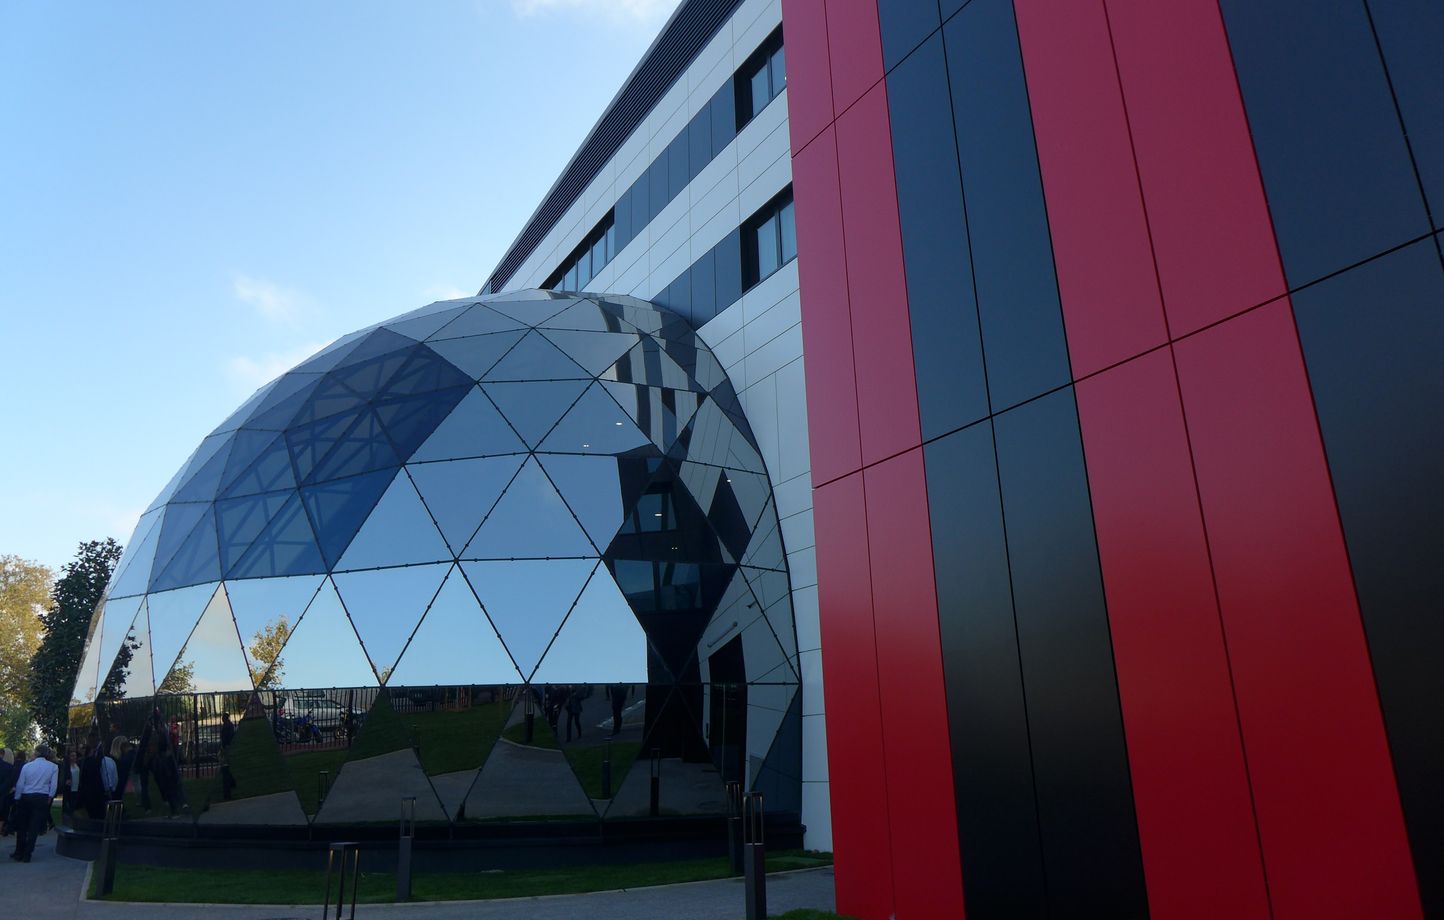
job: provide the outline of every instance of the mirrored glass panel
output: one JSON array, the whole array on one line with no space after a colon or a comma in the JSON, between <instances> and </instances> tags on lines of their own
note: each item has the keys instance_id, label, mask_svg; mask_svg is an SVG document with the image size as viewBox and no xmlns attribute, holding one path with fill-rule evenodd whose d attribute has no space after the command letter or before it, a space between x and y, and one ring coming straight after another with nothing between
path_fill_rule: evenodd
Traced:
<instances>
[{"instance_id":1,"label":"mirrored glass panel","mask_svg":"<svg viewBox=\"0 0 1444 920\"><path fill-rule=\"evenodd\" d=\"M521 821L594 820L597 814L563 753L556 737L563 707L560 687L529 686L520 688L508 719L464 802L463 820L481 822L503 820Z\"/></svg>"},{"instance_id":2,"label":"mirrored glass panel","mask_svg":"<svg viewBox=\"0 0 1444 920\"><path fill-rule=\"evenodd\" d=\"M404 799L415 798L415 816L418 823L446 822L448 818L421 764L418 754L420 739L417 729L408 718L414 703L408 696L383 689L375 693L374 700L337 776L326 791L315 820L319 825L354 824L396 821L399 817Z\"/></svg>"}]
</instances>

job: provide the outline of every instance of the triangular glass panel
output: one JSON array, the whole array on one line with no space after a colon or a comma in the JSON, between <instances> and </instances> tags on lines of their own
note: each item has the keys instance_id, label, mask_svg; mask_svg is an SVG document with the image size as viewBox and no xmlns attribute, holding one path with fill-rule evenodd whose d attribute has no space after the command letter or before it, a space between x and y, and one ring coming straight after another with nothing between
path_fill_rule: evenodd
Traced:
<instances>
[{"instance_id":1,"label":"triangular glass panel","mask_svg":"<svg viewBox=\"0 0 1444 920\"><path fill-rule=\"evenodd\" d=\"M519 381L569 379L590 379L593 375L584 369L538 332L532 331L525 336L481 378L486 381Z\"/></svg>"},{"instance_id":2,"label":"triangular glass panel","mask_svg":"<svg viewBox=\"0 0 1444 920\"><path fill-rule=\"evenodd\" d=\"M697 410L701 394L690 391L636 385L604 380L600 382L627 413L639 429L643 432L664 452L673 444Z\"/></svg>"},{"instance_id":3,"label":"triangular glass panel","mask_svg":"<svg viewBox=\"0 0 1444 920\"><path fill-rule=\"evenodd\" d=\"M465 685L515 683L520 679L516 668L460 571L453 569L403 652L389 681L392 686Z\"/></svg>"},{"instance_id":4,"label":"triangular glass panel","mask_svg":"<svg viewBox=\"0 0 1444 920\"><path fill-rule=\"evenodd\" d=\"M136 619L144 598L140 596L134 596L127 598L106 600L101 628L99 632L98 658L101 670L97 672L99 680L103 686L107 681L106 677L112 664L115 660L125 638L131 629ZM100 698L106 698L103 691Z\"/></svg>"},{"instance_id":5,"label":"triangular glass panel","mask_svg":"<svg viewBox=\"0 0 1444 920\"><path fill-rule=\"evenodd\" d=\"M294 625L284 646L263 681L266 687L308 688L309 689L376 686L376 677L330 579L323 583L298 620L291 621Z\"/></svg>"},{"instance_id":6,"label":"triangular glass panel","mask_svg":"<svg viewBox=\"0 0 1444 920\"><path fill-rule=\"evenodd\" d=\"M534 457L526 461L461 554L462 558L478 559L542 558L594 556L598 553Z\"/></svg>"},{"instance_id":7,"label":"triangular glass panel","mask_svg":"<svg viewBox=\"0 0 1444 920\"><path fill-rule=\"evenodd\" d=\"M445 563L333 574L337 590L370 659L379 681L384 684L400 653L440 586L451 565Z\"/></svg>"},{"instance_id":8,"label":"triangular glass panel","mask_svg":"<svg viewBox=\"0 0 1444 920\"><path fill-rule=\"evenodd\" d=\"M639 622L605 567L598 567L544 655L532 679L533 683L569 683L580 682L602 684L644 682L647 678L648 642Z\"/></svg>"},{"instance_id":9,"label":"triangular glass panel","mask_svg":"<svg viewBox=\"0 0 1444 920\"><path fill-rule=\"evenodd\" d=\"M548 329L541 333L593 376L600 374L613 365L624 354L640 342L639 335L616 332L590 332L561 329Z\"/></svg>"},{"instance_id":10,"label":"triangular glass panel","mask_svg":"<svg viewBox=\"0 0 1444 920\"><path fill-rule=\"evenodd\" d=\"M180 486L172 497L171 502L201 502L213 500L219 489L230 453L239 432L232 432L218 436L226 439L226 443L202 466L189 476L186 482Z\"/></svg>"},{"instance_id":11,"label":"triangular glass panel","mask_svg":"<svg viewBox=\"0 0 1444 920\"><path fill-rule=\"evenodd\" d=\"M579 301L574 298L556 299L549 297L514 297L503 295L504 299L488 300L487 306L499 313L512 318L529 326L536 326L548 320Z\"/></svg>"},{"instance_id":12,"label":"triangular glass panel","mask_svg":"<svg viewBox=\"0 0 1444 920\"><path fill-rule=\"evenodd\" d=\"M323 373L333 368L337 363L346 358L355 347L376 327L369 326L340 337L297 366L297 371Z\"/></svg>"},{"instance_id":13,"label":"triangular glass panel","mask_svg":"<svg viewBox=\"0 0 1444 920\"><path fill-rule=\"evenodd\" d=\"M422 767L447 813L453 821L464 820L462 804L475 782L479 769L493 749L513 709L512 685L457 684L449 686L411 687L405 692L412 709L405 717L413 733Z\"/></svg>"},{"instance_id":14,"label":"triangular glass panel","mask_svg":"<svg viewBox=\"0 0 1444 920\"><path fill-rule=\"evenodd\" d=\"M221 575L218 550L212 506L208 505L205 513L165 567L159 574L152 578L150 589L154 592L218 579Z\"/></svg>"},{"instance_id":15,"label":"triangular glass panel","mask_svg":"<svg viewBox=\"0 0 1444 920\"><path fill-rule=\"evenodd\" d=\"M601 375L601 379L651 386L704 391L702 387L686 373L655 339L644 337L641 342Z\"/></svg>"},{"instance_id":16,"label":"triangular glass panel","mask_svg":"<svg viewBox=\"0 0 1444 920\"><path fill-rule=\"evenodd\" d=\"M659 778L659 813L675 815L724 814L726 809L723 779L691 709L700 707L701 688L696 686L665 688L652 686L648 688L646 734L637 758L621 783L605 815L608 819L623 817L647 817L650 813L650 779L654 771ZM688 695L699 698L689 702Z\"/></svg>"},{"instance_id":17,"label":"triangular glass panel","mask_svg":"<svg viewBox=\"0 0 1444 920\"><path fill-rule=\"evenodd\" d=\"M525 329L520 330L439 340L433 339L427 342L427 346L474 380L479 379L509 351L526 333Z\"/></svg>"},{"instance_id":18,"label":"triangular glass panel","mask_svg":"<svg viewBox=\"0 0 1444 920\"><path fill-rule=\"evenodd\" d=\"M475 295L464 296L436 301L422 307L417 308L402 314L384 324L388 328L393 327L396 323L422 317L430 316L435 314L459 311L480 301L479 297Z\"/></svg>"},{"instance_id":19,"label":"triangular glass panel","mask_svg":"<svg viewBox=\"0 0 1444 920\"><path fill-rule=\"evenodd\" d=\"M410 396L463 386L474 382L470 376L456 367L437 352L426 346L418 344L408 351L405 362L395 374L386 381L383 392L377 394L387 398Z\"/></svg>"},{"instance_id":20,"label":"triangular glass panel","mask_svg":"<svg viewBox=\"0 0 1444 920\"><path fill-rule=\"evenodd\" d=\"M308 483L338 479L397 465L400 460L375 411L367 411L360 416L352 427L345 432L332 449L317 465L307 479Z\"/></svg>"},{"instance_id":21,"label":"triangular glass panel","mask_svg":"<svg viewBox=\"0 0 1444 920\"><path fill-rule=\"evenodd\" d=\"M220 482L219 494L224 494L233 481L265 451L277 437L276 432L263 430L242 429L235 432L233 436L234 440L228 456Z\"/></svg>"},{"instance_id":22,"label":"triangular glass panel","mask_svg":"<svg viewBox=\"0 0 1444 920\"><path fill-rule=\"evenodd\" d=\"M394 356L415 346L416 342L382 327L372 327L349 352L335 363L332 371L360 392L372 392L386 377L385 368L389 365L393 373L398 363L393 363Z\"/></svg>"},{"instance_id":23,"label":"triangular glass panel","mask_svg":"<svg viewBox=\"0 0 1444 920\"><path fill-rule=\"evenodd\" d=\"M71 705L91 704L96 698L99 665L100 634L103 628L103 619L104 599L97 606L90 622L80 665L72 692Z\"/></svg>"},{"instance_id":24,"label":"triangular glass panel","mask_svg":"<svg viewBox=\"0 0 1444 920\"><path fill-rule=\"evenodd\" d=\"M149 696L156 692L156 682L150 671L150 636L146 616L146 606L143 601L135 616L123 627L106 627L112 634L124 629L113 658L105 664L98 674L101 686L97 693L98 698L112 702L137 696Z\"/></svg>"},{"instance_id":25,"label":"triangular glass panel","mask_svg":"<svg viewBox=\"0 0 1444 920\"><path fill-rule=\"evenodd\" d=\"M625 453L650 443L599 384L593 383L547 436L538 449L542 451L614 455Z\"/></svg>"},{"instance_id":26,"label":"triangular glass panel","mask_svg":"<svg viewBox=\"0 0 1444 920\"><path fill-rule=\"evenodd\" d=\"M234 825L297 826L306 824L307 820L296 792L292 787L290 771L277 745L274 727L259 698L254 695L241 713L223 712L220 725L215 727L218 767L207 789L205 804L192 800L193 806L202 811L197 820L201 826Z\"/></svg>"},{"instance_id":27,"label":"triangular glass panel","mask_svg":"<svg viewBox=\"0 0 1444 920\"><path fill-rule=\"evenodd\" d=\"M411 481L410 477L404 474L396 476L346 550L337 566L341 570L366 569L390 565L451 561L452 555Z\"/></svg>"},{"instance_id":28,"label":"triangular glass panel","mask_svg":"<svg viewBox=\"0 0 1444 920\"><path fill-rule=\"evenodd\" d=\"M318 824L361 824L375 822L379 816L395 816L401 798L415 797L415 817L418 822L445 822L447 816L416 755L414 733L403 717L396 712L390 694L384 688L378 692L346 761L315 817Z\"/></svg>"},{"instance_id":29,"label":"triangular glass panel","mask_svg":"<svg viewBox=\"0 0 1444 920\"><path fill-rule=\"evenodd\" d=\"M222 571L228 573L235 564L251 547L255 540L289 501L299 504L297 494L291 490L220 500L215 503L218 540Z\"/></svg>"},{"instance_id":30,"label":"triangular glass panel","mask_svg":"<svg viewBox=\"0 0 1444 920\"><path fill-rule=\"evenodd\" d=\"M749 625L763 615L763 606L756 597L742 572L738 568L730 580L722 597L717 604L713 615L699 641L704 668L708 657L724 644L736 638L742 628ZM701 676L704 681L734 680L745 680L748 672L740 666L736 673L728 676L714 676L704 669Z\"/></svg>"},{"instance_id":31,"label":"triangular glass panel","mask_svg":"<svg viewBox=\"0 0 1444 920\"><path fill-rule=\"evenodd\" d=\"M780 527L773 506L773 501L769 497L768 508L761 517L742 561L744 565L757 568L785 569L786 562Z\"/></svg>"},{"instance_id":32,"label":"triangular glass panel","mask_svg":"<svg viewBox=\"0 0 1444 920\"><path fill-rule=\"evenodd\" d=\"M567 454L538 454L537 458L597 549L605 549L614 538L623 519L618 461L614 457Z\"/></svg>"},{"instance_id":33,"label":"triangular glass panel","mask_svg":"<svg viewBox=\"0 0 1444 920\"><path fill-rule=\"evenodd\" d=\"M320 484L302 489L302 499L327 566L334 565L399 470L386 469L356 477Z\"/></svg>"},{"instance_id":34,"label":"triangular glass panel","mask_svg":"<svg viewBox=\"0 0 1444 920\"><path fill-rule=\"evenodd\" d=\"M129 545L125 549L108 586L107 595L114 597L121 597L145 592L147 586L162 527L163 509L158 508L143 515L137 525Z\"/></svg>"},{"instance_id":35,"label":"triangular glass panel","mask_svg":"<svg viewBox=\"0 0 1444 920\"><path fill-rule=\"evenodd\" d=\"M267 446L260 452L247 467L227 479L220 492L222 496L239 496L294 488L296 484L290 454L284 435L273 432L267 432L271 439Z\"/></svg>"},{"instance_id":36,"label":"triangular glass panel","mask_svg":"<svg viewBox=\"0 0 1444 920\"><path fill-rule=\"evenodd\" d=\"M227 581L228 598L239 634L249 643L258 631L283 620L293 629L316 594L324 577L320 574L289 577L248 579Z\"/></svg>"},{"instance_id":37,"label":"triangular glass panel","mask_svg":"<svg viewBox=\"0 0 1444 920\"><path fill-rule=\"evenodd\" d=\"M608 555L631 559L648 559L662 561L719 562L728 560L723 544L670 463L663 462L643 489L633 507L629 508L617 535L606 551Z\"/></svg>"},{"instance_id":38,"label":"triangular glass panel","mask_svg":"<svg viewBox=\"0 0 1444 920\"><path fill-rule=\"evenodd\" d=\"M702 401L692 420L670 449L668 454L679 460L688 460L764 474L766 473L765 465L756 449L731 418L719 408L712 398Z\"/></svg>"},{"instance_id":39,"label":"triangular glass panel","mask_svg":"<svg viewBox=\"0 0 1444 920\"><path fill-rule=\"evenodd\" d=\"M713 354L707 351L699 349L695 363L691 369L693 378L709 392L728 379L724 370Z\"/></svg>"},{"instance_id":40,"label":"triangular glass panel","mask_svg":"<svg viewBox=\"0 0 1444 920\"><path fill-rule=\"evenodd\" d=\"M538 324L538 328L598 332L614 332L637 333L636 327L623 319L615 312L604 309L595 303L587 300L583 300L558 314Z\"/></svg>"},{"instance_id":41,"label":"triangular glass panel","mask_svg":"<svg viewBox=\"0 0 1444 920\"><path fill-rule=\"evenodd\" d=\"M468 308L469 304L461 304L389 323L384 328L422 342L456 318Z\"/></svg>"},{"instance_id":42,"label":"triangular glass panel","mask_svg":"<svg viewBox=\"0 0 1444 920\"><path fill-rule=\"evenodd\" d=\"M464 820L483 821L510 819L520 821L564 818L595 817L593 807L559 748L552 725L557 715L555 700L544 700L542 688L523 688L502 732L465 800Z\"/></svg>"},{"instance_id":43,"label":"triangular glass panel","mask_svg":"<svg viewBox=\"0 0 1444 920\"><path fill-rule=\"evenodd\" d=\"M798 684L777 684L773 685L752 685L747 688L747 737L748 789L763 791L765 800L774 802L778 811L796 811L800 807L801 753L800 694ZM773 776L763 776L770 771Z\"/></svg>"},{"instance_id":44,"label":"triangular glass panel","mask_svg":"<svg viewBox=\"0 0 1444 920\"><path fill-rule=\"evenodd\" d=\"M366 410L335 415L320 420L289 428L285 434L296 475L303 481L310 481L316 468L332 451Z\"/></svg>"},{"instance_id":45,"label":"triangular glass panel","mask_svg":"<svg viewBox=\"0 0 1444 920\"><path fill-rule=\"evenodd\" d=\"M165 506L159 530L160 535L155 547L150 579L152 583L174 556L176 552L193 532L197 524L207 513L211 506L205 502L192 502L190 503L172 503Z\"/></svg>"},{"instance_id":46,"label":"triangular glass panel","mask_svg":"<svg viewBox=\"0 0 1444 920\"><path fill-rule=\"evenodd\" d=\"M253 689L252 680L223 586L215 592L160 688L160 692L195 692L208 693Z\"/></svg>"},{"instance_id":47,"label":"triangular glass panel","mask_svg":"<svg viewBox=\"0 0 1444 920\"><path fill-rule=\"evenodd\" d=\"M524 324L502 315L482 304L475 304L435 333L428 337L428 343L468 336L511 331L524 328Z\"/></svg>"},{"instance_id":48,"label":"triangular glass panel","mask_svg":"<svg viewBox=\"0 0 1444 920\"><path fill-rule=\"evenodd\" d=\"M163 679L157 690L165 693L164 678L171 670L176 658L211 599L220 591L218 583L188 587L150 595L147 600L151 634L153 671Z\"/></svg>"},{"instance_id":49,"label":"triangular glass panel","mask_svg":"<svg viewBox=\"0 0 1444 920\"><path fill-rule=\"evenodd\" d=\"M232 579L285 576L320 572L324 570L325 564L301 499L296 493L289 493L286 502L227 574Z\"/></svg>"},{"instance_id":50,"label":"triangular glass panel","mask_svg":"<svg viewBox=\"0 0 1444 920\"><path fill-rule=\"evenodd\" d=\"M241 428L266 398L275 386L283 379L283 375L264 384L256 390L239 408L234 411L209 434L221 434Z\"/></svg>"},{"instance_id":51,"label":"triangular glass panel","mask_svg":"<svg viewBox=\"0 0 1444 920\"><path fill-rule=\"evenodd\" d=\"M514 429L530 447L536 446L574 403L588 385L585 380L561 380L524 383L508 382L486 383L482 387Z\"/></svg>"},{"instance_id":52,"label":"triangular glass panel","mask_svg":"<svg viewBox=\"0 0 1444 920\"><path fill-rule=\"evenodd\" d=\"M577 780L598 810L604 810L639 754L642 746L648 686L644 683L616 683L605 685L563 685L553 692L553 705L560 705L560 719L564 727L557 730L557 738Z\"/></svg>"},{"instance_id":53,"label":"triangular glass panel","mask_svg":"<svg viewBox=\"0 0 1444 920\"><path fill-rule=\"evenodd\" d=\"M485 394L478 388L471 388L460 402L411 456L409 462L449 459L524 452L527 448Z\"/></svg>"},{"instance_id":54,"label":"triangular glass panel","mask_svg":"<svg viewBox=\"0 0 1444 920\"><path fill-rule=\"evenodd\" d=\"M793 666L791 655L781 644L768 618L764 615L757 617L742 629L741 634L747 676L749 680L786 681L796 682L799 678Z\"/></svg>"},{"instance_id":55,"label":"triangular glass panel","mask_svg":"<svg viewBox=\"0 0 1444 920\"><path fill-rule=\"evenodd\" d=\"M509 562L462 562L462 567L471 586L522 675L530 675L576 600L596 564L596 560L562 560L540 561L529 560Z\"/></svg>"},{"instance_id":56,"label":"triangular glass panel","mask_svg":"<svg viewBox=\"0 0 1444 920\"><path fill-rule=\"evenodd\" d=\"M324 379L323 374L293 372L280 379L245 423L246 429L280 431L288 427L299 413L305 408L309 400Z\"/></svg>"},{"instance_id":57,"label":"triangular glass panel","mask_svg":"<svg viewBox=\"0 0 1444 920\"><path fill-rule=\"evenodd\" d=\"M525 453L505 456L409 464L407 471L446 541L455 553L459 555L526 459Z\"/></svg>"}]
</instances>

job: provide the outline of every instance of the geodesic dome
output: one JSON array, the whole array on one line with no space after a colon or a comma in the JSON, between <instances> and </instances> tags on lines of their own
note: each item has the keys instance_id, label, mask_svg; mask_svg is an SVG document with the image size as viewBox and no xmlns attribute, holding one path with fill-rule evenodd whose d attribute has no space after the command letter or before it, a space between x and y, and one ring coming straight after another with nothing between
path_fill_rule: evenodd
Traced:
<instances>
[{"instance_id":1,"label":"geodesic dome","mask_svg":"<svg viewBox=\"0 0 1444 920\"><path fill-rule=\"evenodd\" d=\"M684 320L633 298L528 291L440 302L345 337L264 387L205 439L140 520L92 624L72 704L290 688L645 684L649 696L721 682L750 686L745 737L730 737L760 769L785 725L793 733L799 716L797 653L785 560L767 472L724 369ZM701 737L712 733L709 693L688 691L690 717ZM284 644L275 657L254 646L279 622Z\"/></svg>"}]
</instances>

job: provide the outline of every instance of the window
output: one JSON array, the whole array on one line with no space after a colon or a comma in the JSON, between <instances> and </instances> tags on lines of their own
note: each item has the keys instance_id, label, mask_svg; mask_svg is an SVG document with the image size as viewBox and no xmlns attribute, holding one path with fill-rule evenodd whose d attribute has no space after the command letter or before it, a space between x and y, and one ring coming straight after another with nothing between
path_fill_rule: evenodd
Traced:
<instances>
[{"instance_id":1,"label":"window","mask_svg":"<svg viewBox=\"0 0 1444 920\"><path fill-rule=\"evenodd\" d=\"M786 86L785 56L780 28L770 36L756 52L747 60L739 71L735 82L737 97L737 126L739 130L763 110Z\"/></svg>"},{"instance_id":2,"label":"window","mask_svg":"<svg viewBox=\"0 0 1444 920\"><path fill-rule=\"evenodd\" d=\"M758 283L796 257L796 234L792 190L789 186L748 220L742 227L742 265L744 290Z\"/></svg>"},{"instance_id":3,"label":"window","mask_svg":"<svg viewBox=\"0 0 1444 920\"><path fill-rule=\"evenodd\" d=\"M550 290L581 291L616 256L616 241L615 211L609 211L598 224L543 285Z\"/></svg>"}]
</instances>

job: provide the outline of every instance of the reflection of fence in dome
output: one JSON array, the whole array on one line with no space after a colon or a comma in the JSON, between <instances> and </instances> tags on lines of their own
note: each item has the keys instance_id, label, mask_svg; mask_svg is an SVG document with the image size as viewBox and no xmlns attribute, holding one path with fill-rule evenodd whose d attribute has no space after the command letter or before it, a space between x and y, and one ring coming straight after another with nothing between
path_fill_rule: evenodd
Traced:
<instances>
[{"instance_id":1,"label":"reflection of fence in dome","mask_svg":"<svg viewBox=\"0 0 1444 920\"><path fill-rule=\"evenodd\" d=\"M747 765L707 738L731 738L738 731L725 721L746 718L734 706L721 706L704 715L703 700L746 695L739 685L684 688L638 684L607 685L479 685L415 688L368 687L172 695L99 704L95 713L110 732L135 742L138 755L121 760L126 819L141 824L171 822L172 811L188 812L200 826L346 826L391 821L400 796L416 796L418 820L459 825L509 821L607 821L650 817L650 778L654 751L662 775L660 815L722 815L726 782L743 780ZM160 772L151 732L153 707L159 709L166 732L176 731L181 803L168 803L154 777ZM790 801L783 777L764 776L753 784L770 789L782 811Z\"/></svg>"},{"instance_id":2,"label":"reflection of fence in dome","mask_svg":"<svg viewBox=\"0 0 1444 920\"><path fill-rule=\"evenodd\" d=\"M655 749L676 790L696 790L678 812L703 810L717 775L789 787L778 803L800 796L800 683L785 559L766 469L726 373L685 321L636 300L522 292L434 305L345 338L263 389L206 440L142 519L95 618L73 700L76 724L88 724L92 702L103 730L155 704L188 726L186 797L202 796L201 823L351 823L394 810L356 789L412 790L422 819L450 821L621 814L632 760ZM601 747L585 729L613 684L634 687L622 730ZM200 788L209 772L227 779L219 800ZM235 738L221 746L221 710L232 712ZM540 786L560 791L533 804L525 796ZM561 685L591 688L558 700ZM607 763L616 788L604 789L601 765ZM473 691L500 693L488 709Z\"/></svg>"}]
</instances>

